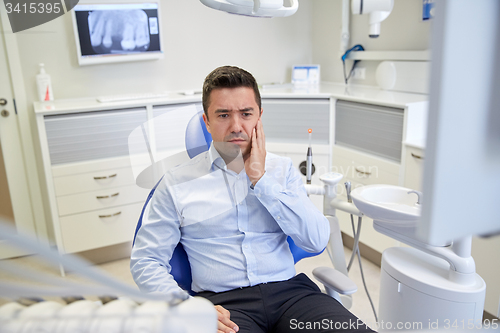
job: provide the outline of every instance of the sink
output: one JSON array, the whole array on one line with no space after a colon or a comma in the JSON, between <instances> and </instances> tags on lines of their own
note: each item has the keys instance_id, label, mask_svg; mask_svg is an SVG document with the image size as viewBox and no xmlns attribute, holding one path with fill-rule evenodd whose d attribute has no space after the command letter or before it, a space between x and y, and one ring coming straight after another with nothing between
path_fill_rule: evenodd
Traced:
<instances>
[{"instance_id":1,"label":"sink","mask_svg":"<svg viewBox=\"0 0 500 333\"><path fill-rule=\"evenodd\" d=\"M381 185L368 185L354 189L351 193L352 199L355 205L363 214L372 219L394 225L412 227L416 225L421 213L421 206L417 203L418 199L416 194L412 193L408 194L412 189L396 186L379 184Z\"/></svg>"}]
</instances>

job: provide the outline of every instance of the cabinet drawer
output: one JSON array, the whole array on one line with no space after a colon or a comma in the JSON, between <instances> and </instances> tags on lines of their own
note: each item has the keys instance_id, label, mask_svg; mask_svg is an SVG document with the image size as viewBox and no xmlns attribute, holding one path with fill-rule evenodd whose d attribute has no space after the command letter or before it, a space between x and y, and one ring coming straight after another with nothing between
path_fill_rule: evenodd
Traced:
<instances>
[{"instance_id":1,"label":"cabinet drawer","mask_svg":"<svg viewBox=\"0 0 500 333\"><path fill-rule=\"evenodd\" d=\"M148 195L150 190L141 188L135 185L114 188L77 194L62 196L58 197L57 200L59 216L63 216L80 213L88 211L108 208L145 201Z\"/></svg>"},{"instance_id":2,"label":"cabinet drawer","mask_svg":"<svg viewBox=\"0 0 500 333\"><path fill-rule=\"evenodd\" d=\"M53 177L58 177L81 174L91 172L98 172L111 169L131 168L131 163L129 155L124 157L118 157L88 161L75 163L70 163L54 166L52 166L52 173Z\"/></svg>"},{"instance_id":3,"label":"cabinet drawer","mask_svg":"<svg viewBox=\"0 0 500 333\"><path fill-rule=\"evenodd\" d=\"M354 152L341 147L335 146L333 150L333 156L332 171L343 174L345 178L351 179L364 185L379 184L385 184L398 185L399 181L399 174L400 164L384 160L361 153Z\"/></svg>"},{"instance_id":4,"label":"cabinet drawer","mask_svg":"<svg viewBox=\"0 0 500 333\"><path fill-rule=\"evenodd\" d=\"M362 151L398 162L401 162L401 156L403 135L404 119L404 109L347 101L338 100L336 104L335 111L335 143L347 147Z\"/></svg>"},{"instance_id":5,"label":"cabinet drawer","mask_svg":"<svg viewBox=\"0 0 500 333\"><path fill-rule=\"evenodd\" d=\"M313 128L312 144L316 145L319 144L326 145L330 143L330 98L314 99L284 99L262 98L262 106L265 111L262 116L265 135L267 140L271 142L284 142L304 144L308 144L309 140L308 128Z\"/></svg>"},{"instance_id":6,"label":"cabinet drawer","mask_svg":"<svg viewBox=\"0 0 500 333\"><path fill-rule=\"evenodd\" d=\"M424 154L423 150L418 148L412 147L406 147L405 160L405 166L404 185L405 187L417 190L422 190L422 180L424 165Z\"/></svg>"},{"instance_id":7,"label":"cabinet drawer","mask_svg":"<svg viewBox=\"0 0 500 333\"><path fill-rule=\"evenodd\" d=\"M56 196L61 196L92 191L98 191L118 187L135 184L134 176L131 167L126 168L113 169L98 171L94 171L86 173L53 178Z\"/></svg>"},{"instance_id":8,"label":"cabinet drawer","mask_svg":"<svg viewBox=\"0 0 500 333\"><path fill-rule=\"evenodd\" d=\"M44 116L48 148L52 165L85 161L129 155L129 136L133 130L147 121L146 106L138 108L129 108L107 111L74 113L68 114L48 115Z\"/></svg>"},{"instance_id":9,"label":"cabinet drawer","mask_svg":"<svg viewBox=\"0 0 500 333\"><path fill-rule=\"evenodd\" d=\"M78 252L121 243L132 241L133 239L135 228L143 206L143 202L134 204L80 214L73 215L60 218L61 233L64 235L63 240L64 252L69 253Z\"/></svg>"}]
</instances>

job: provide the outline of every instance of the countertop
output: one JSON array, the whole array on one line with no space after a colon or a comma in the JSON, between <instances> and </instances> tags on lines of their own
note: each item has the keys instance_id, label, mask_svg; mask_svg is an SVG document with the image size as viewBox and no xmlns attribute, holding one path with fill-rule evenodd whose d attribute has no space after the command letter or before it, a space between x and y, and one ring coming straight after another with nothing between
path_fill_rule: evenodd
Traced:
<instances>
[{"instance_id":1,"label":"countertop","mask_svg":"<svg viewBox=\"0 0 500 333\"><path fill-rule=\"evenodd\" d=\"M422 94L416 94L381 90L379 87L353 85L345 86L344 84L324 82L316 86L303 86L288 84L265 85L260 89L262 98L303 98L307 99L324 98L333 98L351 101L362 102L392 107L404 107L408 104L426 102L429 96ZM80 112L84 109L89 111L98 110L114 109L125 106L130 107L141 107L148 104L156 105L197 102L201 102L201 93L195 93L191 95L187 95L177 92L172 92L161 98L142 99L102 103L97 101L96 97L85 98L57 100L49 102L34 102L34 111L38 114L46 114L76 111Z\"/></svg>"},{"instance_id":2,"label":"countertop","mask_svg":"<svg viewBox=\"0 0 500 333\"><path fill-rule=\"evenodd\" d=\"M428 101L428 95L398 92L383 90L377 87L356 85L345 86L344 84L323 82L317 86L302 86L289 84L277 85L265 85L265 88L261 89L261 94L263 98L328 98L332 97L337 99L374 104L392 107L403 107L409 104L424 102Z\"/></svg>"},{"instance_id":3,"label":"countertop","mask_svg":"<svg viewBox=\"0 0 500 333\"><path fill-rule=\"evenodd\" d=\"M426 112L428 103L428 95L388 91L372 86L351 85L347 86L337 83L322 82L319 86L304 86L288 84L282 84L264 85L260 90L262 99L339 99L349 101L379 105L391 107L404 108L415 103L416 113ZM34 102L34 112L39 116L67 113L112 110L123 108L142 108L183 103L201 103L201 93L185 94L181 92L170 92L159 98L141 99L103 103L98 101L96 97L86 98L57 100L49 102ZM412 135L408 132L404 144L424 149L425 145L425 137L421 135L422 129L426 124L426 117L416 116L414 112L408 116L412 125L407 128L414 128L418 134Z\"/></svg>"}]
</instances>

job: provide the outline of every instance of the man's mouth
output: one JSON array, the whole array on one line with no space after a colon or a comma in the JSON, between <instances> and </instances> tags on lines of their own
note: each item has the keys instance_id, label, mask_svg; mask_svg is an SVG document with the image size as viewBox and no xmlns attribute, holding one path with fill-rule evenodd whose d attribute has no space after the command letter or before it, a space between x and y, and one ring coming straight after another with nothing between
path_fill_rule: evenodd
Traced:
<instances>
[{"instance_id":1,"label":"man's mouth","mask_svg":"<svg viewBox=\"0 0 500 333\"><path fill-rule=\"evenodd\" d=\"M232 139L230 140L229 141L229 142L234 143L242 143L246 141L243 139Z\"/></svg>"}]
</instances>

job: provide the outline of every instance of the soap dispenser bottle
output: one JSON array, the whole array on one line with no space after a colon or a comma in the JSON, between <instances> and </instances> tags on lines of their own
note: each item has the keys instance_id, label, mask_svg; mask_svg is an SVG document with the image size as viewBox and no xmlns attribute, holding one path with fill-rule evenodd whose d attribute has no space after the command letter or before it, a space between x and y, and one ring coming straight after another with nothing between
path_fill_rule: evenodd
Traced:
<instances>
[{"instance_id":1,"label":"soap dispenser bottle","mask_svg":"<svg viewBox=\"0 0 500 333\"><path fill-rule=\"evenodd\" d=\"M50 75L45 72L44 64L40 62L39 67L40 65L40 71L38 75L36 75L36 79L38 91L38 93L40 101L54 101Z\"/></svg>"}]
</instances>

